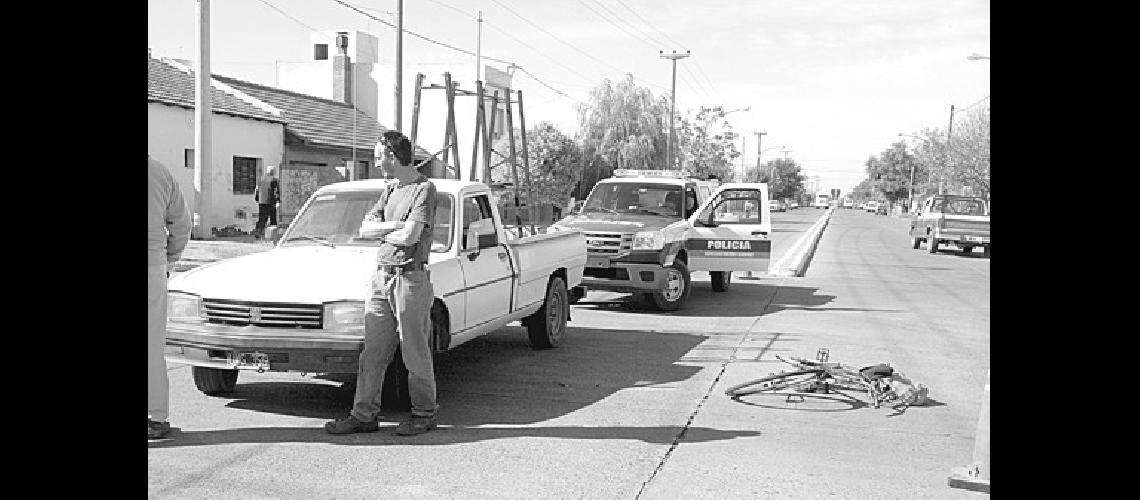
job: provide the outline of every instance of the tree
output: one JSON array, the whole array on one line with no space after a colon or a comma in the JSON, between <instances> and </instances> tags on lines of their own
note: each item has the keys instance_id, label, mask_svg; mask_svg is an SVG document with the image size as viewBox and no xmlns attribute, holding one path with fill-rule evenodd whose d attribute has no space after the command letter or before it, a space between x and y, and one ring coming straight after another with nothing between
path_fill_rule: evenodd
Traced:
<instances>
[{"instance_id":1,"label":"tree","mask_svg":"<svg viewBox=\"0 0 1140 500\"><path fill-rule=\"evenodd\" d=\"M794 160L781 158L768 161L766 165L758 169L748 170L744 182L763 182L769 184L769 196L773 199L802 198L805 191L806 176L803 175L801 167Z\"/></svg>"},{"instance_id":2,"label":"tree","mask_svg":"<svg viewBox=\"0 0 1140 500\"><path fill-rule=\"evenodd\" d=\"M898 141L889 148L880 153L878 157L869 157L865 164L867 173L876 192L880 193L892 204L907 198L911 167L913 165L917 166L917 160L908 152L904 141Z\"/></svg>"},{"instance_id":3,"label":"tree","mask_svg":"<svg viewBox=\"0 0 1140 500\"><path fill-rule=\"evenodd\" d=\"M693 118L683 120L682 126L677 129L679 155L684 169L696 177L705 178L711 174L721 179L731 179L734 175L733 161L741 156L735 145L740 136L732 130L732 125L725 120L726 114L722 106L707 107L701 106Z\"/></svg>"},{"instance_id":4,"label":"tree","mask_svg":"<svg viewBox=\"0 0 1140 500\"><path fill-rule=\"evenodd\" d=\"M551 122L542 122L527 131L526 142L528 157L530 184L536 205L550 204L561 207L566 206L575 187L582 177L581 154L578 146L572 139L561 132ZM527 189L526 174L523 170L522 141L520 130L512 131L515 136L516 150L516 163L520 191L524 193ZM512 177L510 162L504 158L502 163L492 168L492 179L501 182L510 181ZM494 149L509 154L509 137L502 137L494 144ZM522 194L520 201L526 203L526 195ZM499 157L493 154L493 159Z\"/></svg>"},{"instance_id":5,"label":"tree","mask_svg":"<svg viewBox=\"0 0 1140 500\"><path fill-rule=\"evenodd\" d=\"M591 90L587 104L578 106L579 128L577 139L580 146L583 169L580 183L574 193L579 198L584 197L598 180L610 176L614 169L662 169L665 163L668 126L668 102L663 98L655 98L649 89L636 84L631 73L624 80L614 83L607 79L599 86Z\"/></svg>"}]
</instances>

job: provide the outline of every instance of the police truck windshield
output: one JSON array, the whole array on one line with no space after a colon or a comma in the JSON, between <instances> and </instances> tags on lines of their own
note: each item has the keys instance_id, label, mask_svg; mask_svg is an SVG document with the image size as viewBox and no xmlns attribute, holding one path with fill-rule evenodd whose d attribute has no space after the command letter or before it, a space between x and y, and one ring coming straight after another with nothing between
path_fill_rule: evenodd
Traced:
<instances>
[{"instance_id":1,"label":"police truck windshield","mask_svg":"<svg viewBox=\"0 0 1140 500\"><path fill-rule=\"evenodd\" d=\"M619 214L627 214L638 213L680 218L683 198L681 186L647 183L609 182L596 185L583 207L583 212L603 212Z\"/></svg>"}]
</instances>

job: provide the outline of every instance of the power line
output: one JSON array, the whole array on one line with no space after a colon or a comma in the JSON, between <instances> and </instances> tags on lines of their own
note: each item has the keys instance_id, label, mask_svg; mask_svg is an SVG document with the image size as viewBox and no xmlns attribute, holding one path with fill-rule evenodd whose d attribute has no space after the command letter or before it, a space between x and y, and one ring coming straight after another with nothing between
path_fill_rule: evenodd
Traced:
<instances>
[{"instance_id":1,"label":"power line","mask_svg":"<svg viewBox=\"0 0 1140 500\"><path fill-rule=\"evenodd\" d=\"M670 37L664 32L657 28L639 15L639 14L623 2L620 0L616 1L628 10L644 23L660 33L665 36L665 38L672 42L675 45L684 47L685 45L675 40Z\"/></svg>"},{"instance_id":2,"label":"power line","mask_svg":"<svg viewBox=\"0 0 1140 500\"><path fill-rule=\"evenodd\" d=\"M407 29L402 30L411 35L429 42L438 45L472 56L476 56L476 53L442 42L440 42ZM395 25L366 12L355 6L347 3L341 0L332 0L365 16L380 22L392 28L397 28ZM506 64L513 64L512 62L487 56L482 56L483 58Z\"/></svg>"},{"instance_id":3,"label":"power line","mask_svg":"<svg viewBox=\"0 0 1140 500\"><path fill-rule=\"evenodd\" d=\"M307 28L311 31L319 31L312 27L297 19L265 0L257 0L269 7L297 23Z\"/></svg>"},{"instance_id":4,"label":"power line","mask_svg":"<svg viewBox=\"0 0 1140 500\"><path fill-rule=\"evenodd\" d=\"M524 68L512 62L487 56L482 56L483 58L494 61L503 63L521 70L526 74L539 83L560 95L570 99L577 100L554 88L535 76ZM402 31L425 40L465 54L474 56L476 54L470 51L463 49L441 42L436 41L424 36L406 29ZM380 22L390 27L397 28L393 24L362 11L361 9L340 0L332 0L365 16Z\"/></svg>"},{"instance_id":5,"label":"power line","mask_svg":"<svg viewBox=\"0 0 1140 500\"><path fill-rule=\"evenodd\" d=\"M578 52L591 59L622 74L627 72L610 65L604 61L595 57L588 53L583 51L577 47L555 36L545 29L519 14L509 7L505 5L498 0L491 0L512 14L538 30ZM649 82L645 82L648 84L664 90L664 87Z\"/></svg>"},{"instance_id":6,"label":"power line","mask_svg":"<svg viewBox=\"0 0 1140 500\"><path fill-rule=\"evenodd\" d=\"M633 34L629 31L615 23L611 20L592 8L582 0L577 0L579 4L589 10L594 14L619 30L653 49L658 49L660 46L646 40L639 36ZM599 6L604 7L600 3Z\"/></svg>"}]
</instances>

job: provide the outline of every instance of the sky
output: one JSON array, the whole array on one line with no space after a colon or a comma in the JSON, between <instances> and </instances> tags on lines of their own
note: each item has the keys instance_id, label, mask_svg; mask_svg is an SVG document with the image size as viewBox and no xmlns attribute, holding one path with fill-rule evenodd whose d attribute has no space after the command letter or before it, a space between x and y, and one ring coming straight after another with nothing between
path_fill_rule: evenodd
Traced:
<instances>
[{"instance_id":1,"label":"sky","mask_svg":"<svg viewBox=\"0 0 1140 500\"><path fill-rule=\"evenodd\" d=\"M952 104L959 111L989 96L989 59L968 60L970 54L990 55L990 2L986 0L586 0L404 0L403 5L403 61L476 68L476 46L480 44L484 64L507 67L486 57L512 62L526 71L515 71L514 87L525 92L527 125L549 121L572 137L578 128L577 105L588 101L589 90L607 79L616 83L629 73L656 96L669 95L674 67L659 51L691 54L676 63L676 110L683 116L703 106L724 106L733 130L744 135L743 149L748 166L756 163L757 132L761 132L761 162L784 156L797 162L808 177L818 176L821 190L837 188L846 194L865 177L865 161L901 139L898 134L948 126ZM396 29L344 6L349 4L395 26L398 0L227 0L210 2L211 72L266 85L275 85L276 61L303 61L311 57L309 34L315 30L359 30L378 36L382 63L394 69ZM196 57L196 0L148 0L148 45L154 55L193 61ZM414 74L404 71L405 93L414 86ZM412 36L411 32L455 48L449 48ZM380 88L381 99L390 99L391 89ZM480 43L477 13L484 19ZM389 127L395 119L381 116L380 122ZM412 110L403 110L405 125Z\"/></svg>"}]
</instances>

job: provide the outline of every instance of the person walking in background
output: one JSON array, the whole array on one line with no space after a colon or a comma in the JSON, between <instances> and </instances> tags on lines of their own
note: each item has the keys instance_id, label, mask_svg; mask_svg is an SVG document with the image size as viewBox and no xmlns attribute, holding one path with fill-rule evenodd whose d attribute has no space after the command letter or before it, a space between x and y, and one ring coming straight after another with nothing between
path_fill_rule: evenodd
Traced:
<instances>
[{"instance_id":1,"label":"person walking in background","mask_svg":"<svg viewBox=\"0 0 1140 500\"><path fill-rule=\"evenodd\" d=\"M169 386L164 355L167 317L167 280L171 269L188 243L192 223L183 196L176 180L166 167L148 156L148 439L161 439L170 432L169 415Z\"/></svg>"},{"instance_id":2,"label":"person walking in background","mask_svg":"<svg viewBox=\"0 0 1140 500\"><path fill-rule=\"evenodd\" d=\"M379 200L366 215L359 230L360 237L382 239L377 252L377 267L372 276L371 294L365 309L364 347L359 357L358 376L353 408L348 416L326 423L325 428L330 435L377 431L380 400L386 369L398 347L408 371L408 391L412 405L410 418L398 426L395 432L400 435L418 435L436 427L436 387L430 340L432 329L430 313L434 296L427 267L437 206L435 186L412 165L412 147L408 138L395 130L384 133L375 150L375 155L385 174L396 179L381 195Z\"/></svg>"},{"instance_id":3,"label":"person walking in background","mask_svg":"<svg viewBox=\"0 0 1140 500\"><path fill-rule=\"evenodd\" d=\"M266 173L258 182L255 192L255 200L259 205L259 210L258 219L253 233L256 239L264 236L267 220L269 225L277 225L277 206L280 201L279 181L275 177L275 167L271 165L266 168Z\"/></svg>"}]
</instances>

